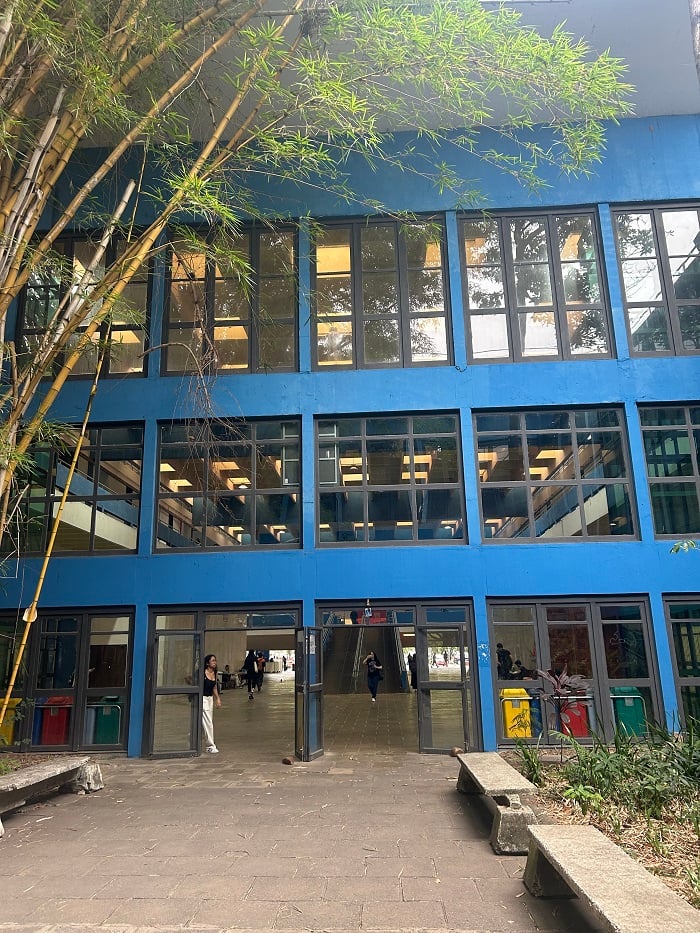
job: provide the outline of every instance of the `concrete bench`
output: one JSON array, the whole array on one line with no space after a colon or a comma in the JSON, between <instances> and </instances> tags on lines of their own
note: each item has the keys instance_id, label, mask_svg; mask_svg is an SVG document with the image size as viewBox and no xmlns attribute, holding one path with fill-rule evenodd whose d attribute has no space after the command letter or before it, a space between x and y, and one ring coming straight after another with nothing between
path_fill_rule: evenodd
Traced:
<instances>
[{"instance_id":1,"label":"concrete bench","mask_svg":"<svg viewBox=\"0 0 700 933\"><path fill-rule=\"evenodd\" d=\"M75 793L86 793L101 789L104 785L99 765L90 761L89 757L66 757L53 758L45 762L15 771L0 777L0 817L34 800L65 788ZM0 818L0 838L5 831Z\"/></svg>"},{"instance_id":2,"label":"concrete bench","mask_svg":"<svg viewBox=\"0 0 700 933\"><path fill-rule=\"evenodd\" d=\"M597 829L587 825L536 825L529 827L530 844L524 877L525 886L533 895L541 897L579 897L592 909L603 929L620 933L696 933L700 928L700 913Z\"/></svg>"},{"instance_id":3,"label":"concrete bench","mask_svg":"<svg viewBox=\"0 0 700 933\"><path fill-rule=\"evenodd\" d=\"M456 789L463 793L481 795L493 818L490 840L493 850L499 854L526 854L529 844L528 827L537 821L531 808L522 804L519 796L536 793L536 787L495 752L459 753L460 770Z\"/></svg>"}]
</instances>

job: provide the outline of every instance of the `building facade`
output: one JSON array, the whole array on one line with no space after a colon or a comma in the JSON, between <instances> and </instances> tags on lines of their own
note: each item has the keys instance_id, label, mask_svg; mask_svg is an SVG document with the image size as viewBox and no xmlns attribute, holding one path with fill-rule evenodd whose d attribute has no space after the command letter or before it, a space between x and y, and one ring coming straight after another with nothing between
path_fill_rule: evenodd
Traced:
<instances>
[{"instance_id":1,"label":"building facade","mask_svg":"<svg viewBox=\"0 0 700 933\"><path fill-rule=\"evenodd\" d=\"M700 116L669 111L641 116L611 127L604 162L593 177L550 180L543 194L532 196L495 171L464 161L465 176L478 178L483 200L471 211L455 211L435 189L390 169L354 178L366 195L412 217L359 216L318 190L303 196L276 188L276 201L305 221L244 229L239 244L254 272L251 288L174 236L167 251L130 286L130 298L146 317L119 321L46 579L13 707L21 713L4 737L31 749L123 750L131 756L198 753L200 657L212 651L237 669L250 646L295 660L289 735L302 759L323 753L325 698L342 693L340 654L354 663L375 644L385 656L387 694L410 695L408 652L417 660L416 750L489 749L514 739L645 731L650 720L675 727L700 714L700 557L670 552L674 542L700 535ZM75 432L68 428L63 444L38 447L21 527L3 542L7 574L0 599L0 672L6 679L70 461ZM15 323L28 343L40 336L58 285L36 280L18 308ZM87 397L92 360L87 356L60 396L51 417L78 429ZM543 671L580 677L577 697L558 706ZM84 237L75 233L60 244L68 260L79 269Z\"/></svg>"}]
</instances>

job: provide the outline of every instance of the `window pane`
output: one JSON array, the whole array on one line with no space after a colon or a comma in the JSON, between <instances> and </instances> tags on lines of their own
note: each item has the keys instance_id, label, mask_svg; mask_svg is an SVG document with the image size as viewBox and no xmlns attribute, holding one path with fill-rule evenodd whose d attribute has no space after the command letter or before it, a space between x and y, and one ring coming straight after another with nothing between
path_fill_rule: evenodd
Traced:
<instances>
[{"instance_id":1,"label":"window pane","mask_svg":"<svg viewBox=\"0 0 700 933\"><path fill-rule=\"evenodd\" d=\"M595 354L607 354L609 350L606 316L602 310L592 309L588 309L581 311L567 311L568 340L572 355Z\"/></svg>"},{"instance_id":2,"label":"window pane","mask_svg":"<svg viewBox=\"0 0 700 933\"><path fill-rule=\"evenodd\" d=\"M166 355L168 372L184 372L197 370L198 362L202 356L202 333L200 329L170 327L168 331Z\"/></svg>"},{"instance_id":3,"label":"window pane","mask_svg":"<svg viewBox=\"0 0 700 933\"><path fill-rule=\"evenodd\" d=\"M350 244L351 232L349 228L343 227L329 227L319 232L316 241L316 267L317 275L324 276L330 273L344 272L349 273L351 268L351 259Z\"/></svg>"},{"instance_id":4,"label":"window pane","mask_svg":"<svg viewBox=\"0 0 700 933\"><path fill-rule=\"evenodd\" d=\"M662 297L658 265L655 259L636 259L632 260L624 260L621 265L626 297L629 302L648 302L657 301Z\"/></svg>"},{"instance_id":5,"label":"window pane","mask_svg":"<svg viewBox=\"0 0 700 933\"><path fill-rule=\"evenodd\" d=\"M668 351L671 347L666 313L663 307L647 307L645 308L628 308L628 316L634 351L639 353L662 352Z\"/></svg>"},{"instance_id":6,"label":"window pane","mask_svg":"<svg viewBox=\"0 0 700 933\"><path fill-rule=\"evenodd\" d=\"M680 622L674 622L672 626L673 640L679 677L700 677L700 620L697 616L700 611L700 606L695 606L696 618Z\"/></svg>"},{"instance_id":7,"label":"window pane","mask_svg":"<svg viewBox=\"0 0 700 933\"><path fill-rule=\"evenodd\" d=\"M577 486L552 485L542 487L533 487L532 493L535 522L535 537L573 537L581 535L581 518L579 506Z\"/></svg>"},{"instance_id":8,"label":"window pane","mask_svg":"<svg viewBox=\"0 0 700 933\"><path fill-rule=\"evenodd\" d=\"M368 481L369 485L397 485L401 483L405 463L407 468L409 462L407 440L403 439L384 439L367 441ZM410 472L407 478L410 479Z\"/></svg>"},{"instance_id":9,"label":"window pane","mask_svg":"<svg viewBox=\"0 0 700 933\"><path fill-rule=\"evenodd\" d=\"M467 276L468 292L468 302L471 310L477 310L495 308L501 308L505 306L505 298L501 266L483 266L468 270Z\"/></svg>"},{"instance_id":10,"label":"window pane","mask_svg":"<svg viewBox=\"0 0 700 933\"><path fill-rule=\"evenodd\" d=\"M558 353L556 322L553 312L530 312L518 314L518 318L523 356L552 356Z\"/></svg>"},{"instance_id":11,"label":"window pane","mask_svg":"<svg viewBox=\"0 0 700 933\"><path fill-rule=\"evenodd\" d=\"M362 269L366 271L394 269L396 265L395 229L392 225L372 224L361 229L361 247Z\"/></svg>"},{"instance_id":12,"label":"window pane","mask_svg":"<svg viewBox=\"0 0 700 933\"><path fill-rule=\"evenodd\" d=\"M616 222L617 237L620 253L623 259L635 257L647 257L656 255L651 215L647 213L627 213L618 215Z\"/></svg>"},{"instance_id":13,"label":"window pane","mask_svg":"<svg viewBox=\"0 0 700 933\"><path fill-rule=\"evenodd\" d=\"M523 487L495 487L481 490L482 513L484 524L484 538L494 537L507 538L529 535L528 498L527 489Z\"/></svg>"},{"instance_id":14,"label":"window pane","mask_svg":"<svg viewBox=\"0 0 700 933\"><path fill-rule=\"evenodd\" d=\"M290 231L277 230L262 232L259 236L260 260L260 275L283 274L292 274L294 269L294 234Z\"/></svg>"},{"instance_id":15,"label":"window pane","mask_svg":"<svg viewBox=\"0 0 700 933\"><path fill-rule=\"evenodd\" d=\"M438 362L447 360L447 339L445 318L439 317L413 319L410 324L411 346L411 359L415 362Z\"/></svg>"},{"instance_id":16,"label":"window pane","mask_svg":"<svg viewBox=\"0 0 700 933\"><path fill-rule=\"evenodd\" d=\"M268 369L291 369L295 362L295 349L296 327L293 323L285 324L273 322L269 324L259 323L259 368L263 370Z\"/></svg>"},{"instance_id":17,"label":"window pane","mask_svg":"<svg viewBox=\"0 0 700 933\"><path fill-rule=\"evenodd\" d=\"M686 305L678 307L678 314L682 345L684 349L691 350L696 350L700 349L700 305Z\"/></svg>"},{"instance_id":18,"label":"window pane","mask_svg":"<svg viewBox=\"0 0 700 933\"><path fill-rule=\"evenodd\" d=\"M390 274L375 273L370 275L365 275L363 279L362 292L364 315L394 315L398 313L398 295L396 285L395 274Z\"/></svg>"},{"instance_id":19,"label":"window pane","mask_svg":"<svg viewBox=\"0 0 700 933\"><path fill-rule=\"evenodd\" d=\"M648 475L652 477L667 477L692 476L694 470L690 448L690 439L686 430L664 430L652 431L647 429L643 433Z\"/></svg>"},{"instance_id":20,"label":"window pane","mask_svg":"<svg viewBox=\"0 0 700 933\"><path fill-rule=\"evenodd\" d=\"M138 500L118 500L116 501L103 501L99 503L95 516L94 539L93 546L94 550L135 550L137 545L138 517Z\"/></svg>"},{"instance_id":21,"label":"window pane","mask_svg":"<svg viewBox=\"0 0 700 933\"><path fill-rule=\"evenodd\" d=\"M293 318L295 309L296 294L293 280L286 278L269 278L261 281L259 287L259 312L261 321Z\"/></svg>"},{"instance_id":22,"label":"window pane","mask_svg":"<svg viewBox=\"0 0 700 933\"><path fill-rule=\"evenodd\" d=\"M249 363L248 356L248 326L241 326L232 325L228 326L215 326L214 331L214 338L216 346L216 363L218 368L223 370L238 369L246 369Z\"/></svg>"},{"instance_id":23,"label":"window pane","mask_svg":"<svg viewBox=\"0 0 700 933\"><path fill-rule=\"evenodd\" d=\"M584 511L587 533L592 536L629 535L634 533L631 506L627 486L622 484L595 485L583 484Z\"/></svg>"},{"instance_id":24,"label":"window pane","mask_svg":"<svg viewBox=\"0 0 700 933\"><path fill-rule=\"evenodd\" d=\"M586 434L580 432L577 436L581 476L586 478L599 477L607 477L611 478L622 477L626 475L621 433L615 432L593 432Z\"/></svg>"},{"instance_id":25,"label":"window pane","mask_svg":"<svg viewBox=\"0 0 700 933\"><path fill-rule=\"evenodd\" d=\"M349 273L340 275L330 275L317 280L316 298L317 314L322 322L325 316L337 315L350 315L352 311L352 296L351 279Z\"/></svg>"},{"instance_id":26,"label":"window pane","mask_svg":"<svg viewBox=\"0 0 700 933\"><path fill-rule=\"evenodd\" d=\"M364 512L364 494L358 491L323 494L319 497L319 539L320 543L364 540L365 531Z\"/></svg>"},{"instance_id":27,"label":"window pane","mask_svg":"<svg viewBox=\"0 0 700 933\"><path fill-rule=\"evenodd\" d=\"M661 212L667 248L669 256L692 256L697 254L700 231L700 227L697 210L674 210Z\"/></svg>"},{"instance_id":28,"label":"window pane","mask_svg":"<svg viewBox=\"0 0 700 933\"><path fill-rule=\"evenodd\" d=\"M529 478L539 482L554 479L570 479L575 478L575 472L573 458L573 451L570 432L566 434L529 434L527 440L528 446Z\"/></svg>"},{"instance_id":29,"label":"window pane","mask_svg":"<svg viewBox=\"0 0 700 933\"><path fill-rule=\"evenodd\" d=\"M398 532L398 523L411 523L412 521L411 496L409 491L396 490L383 492L371 492L368 496L368 519L370 526L374 525L374 540L394 540L405 536Z\"/></svg>"},{"instance_id":30,"label":"window pane","mask_svg":"<svg viewBox=\"0 0 700 933\"><path fill-rule=\"evenodd\" d=\"M469 322L472 344L472 352L475 359L500 358L509 358L509 352L507 317L504 313L500 315L472 315Z\"/></svg>"},{"instance_id":31,"label":"window pane","mask_svg":"<svg viewBox=\"0 0 700 933\"><path fill-rule=\"evenodd\" d=\"M249 300L242 282L231 279L217 279L215 283L214 306L214 315L217 320L248 320L250 313Z\"/></svg>"},{"instance_id":32,"label":"window pane","mask_svg":"<svg viewBox=\"0 0 700 933\"><path fill-rule=\"evenodd\" d=\"M601 299L600 286L596 262L580 262L578 263L566 263L562 267L565 300L569 303L599 303Z\"/></svg>"},{"instance_id":33,"label":"window pane","mask_svg":"<svg viewBox=\"0 0 700 933\"><path fill-rule=\"evenodd\" d=\"M459 483L459 469L456 438L444 437L432 439L422 439L414 441L414 464L416 482L425 482L430 484L445 483L455 484Z\"/></svg>"},{"instance_id":34,"label":"window pane","mask_svg":"<svg viewBox=\"0 0 700 933\"><path fill-rule=\"evenodd\" d=\"M399 321L388 319L383 321L364 321L364 350L365 362L371 364L394 363L399 361Z\"/></svg>"},{"instance_id":35,"label":"window pane","mask_svg":"<svg viewBox=\"0 0 700 933\"><path fill-rule=\"evenodd\" d=\"M556 218L559 254L562 261L568 261L576 259L590 259L595 258L595 240L592 217L588 215L564 215Z\"/></svg>"},{"instance_id":36,"label":"window pane","mask_svg":"<svg viewBox=\"0 0 700 933\"><path fill-rule=\"evenodd\" d=\"M155 705L153 735L153 749L154 753L163 752L188 751L194 748L192 706L187 695L158 695L155 700Z\"/></svg>"},{"instance_id":37,"label":"window pane","mask_svg":"<svg viewBox=\"0 0 700 933\"><path fill-rule=\"evenodd\" d=\"M481 482L494 482L520 480L525 479L525 471L521 435L513 434L483 438L479 443L478 455Z\"/></svg>"},{"instance_id":38,"label":"window pane","mask_svg":"<svg viewBox=\"0 0 700 933\"><path fill-rule=\"evenodd\" d=\"M510 230L513 258L516 262L525 261L547 261L548 253L545 221L540 218L518 218L510 221Z\"/></svg>"},{"instance_id":39,"label":"window pane","mask_svg":"<svg viewBox=\"0 0 700 933\"><path fill-rule=\"evenodd\" d=\"M520 264L515 267L516 300L519 307L540 306L551 306L553 302L549 265L545 264Z\"/></svg>"},{"instance_id":40,"label":"window pane","mask_svg":"<svg viewBox=\"0 0 700 933\"><path fill-rule=\"evenodd\" d=\"M113 331L109 355L109 373L129 373L142 372L144 365L144 334L142 330L126 329Z\"/></svg>"},{"instance_id":41,"label":"window pane","mask_svg":"<svg viewBox=\"0 0 700 933\"><path fill-rule=\"evenodd\" d=\"M631 679L646 678L650 676L646 653L642 623L628 623L613 624L607 623L602 626L603 643L605 648L606 664L608 676L612 679Z\"/></svg>"},{"instance_id":42,"label":"window pane","mask_svg":"<svg viewBox=\"0 0 700 933\"><path fill-rule=\"evenodd\" d=\"M352 321L344 322L319 322L317 326L318 354L318 362L320 366L327 365L352 364L353 360L352 327Z\"/></svg>"},{"instance_id":43,"label":"window pane","mask_svg":"<svg viewBox=\"0 0 700 933\"><path fill-rule=\"evenodd\" d=\"M665 534L684 535L700 533L700 512L696 485L692 483L650 483L650 490L654 519L654 526L656 534Z\"/></svg>"},{"instance_id":44,"label":"window pane","mask_svg":"<svg viewBox=\"0 0 700 933\"><path fill-rule=\"evenodd\" d=\"M484 221L467 221L464 226L464 237L465 257L468 266L482 266L486 264L501 263L501 254L499 236L499 228L496 221L482 220Z\"/></svg>"}]
</instances>

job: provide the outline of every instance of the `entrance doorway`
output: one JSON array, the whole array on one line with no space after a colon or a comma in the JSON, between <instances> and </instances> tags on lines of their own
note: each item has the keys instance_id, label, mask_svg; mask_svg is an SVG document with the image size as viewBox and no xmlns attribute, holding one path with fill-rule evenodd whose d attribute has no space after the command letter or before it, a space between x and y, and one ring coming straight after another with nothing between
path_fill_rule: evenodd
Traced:
<instances>
[{"instance_id":1,"label":"entrance doorway","mask_svg":"<svg viewBox=\"0 0 700 933\"><path fill-rule=\"evenodd\" d=\"M151 621L150 682L149 703L143 753L157 758L198 755L201 747L201 698L204 658L210 654L216 655L218 666L218 684L222 705L214 714L215 738L219 748L252 753L256 744L278 749L282 756L292 753L295 716L295 632L299 625L299 608L275 606L238 609L199 609L153 611ZM251 701L241 672L246 656L251 651L265 660L261 681L254 685Z\"/></svg>"},{"instance_id":2,"label":"entrance doorway","mask_svg":"<svg viewBox=\"0 0 700 933\"><path fill-rule=\"evenodd\" d=\"M476 666L469 663L474 657L474 630L471 606L467 603L368 603L318 606L317 617L322 633L323 679L322 696L325 750L340 753L400 749L411 751L444 753L457 746L467 749L481 748L477 694ZM370 698L366 661L371 651L379 658L382 668L376 704Z\"/></svg>"}]
</instances>

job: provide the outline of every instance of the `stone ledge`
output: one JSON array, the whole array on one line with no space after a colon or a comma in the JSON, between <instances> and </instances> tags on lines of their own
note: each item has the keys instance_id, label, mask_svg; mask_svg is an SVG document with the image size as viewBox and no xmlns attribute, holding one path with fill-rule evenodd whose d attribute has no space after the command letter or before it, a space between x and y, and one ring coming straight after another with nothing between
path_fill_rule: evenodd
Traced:
<instances>
[{"instance_id":1,"label":"stone ledge","mask_svg":"<svg viewBox=\"0 0 700 933\"><path fill-rule=\"evenodd\" d=\"M63 789L80 794L97 791L104 786L100 767L87 756L81 757L67 756L54 758L46 762L19 769L6 775L0 776L0 816L17 809L27 803ZM5 831L0 818L0 838Z\"/></svg>"}]
</instances>

